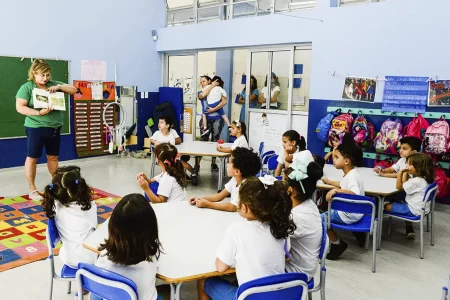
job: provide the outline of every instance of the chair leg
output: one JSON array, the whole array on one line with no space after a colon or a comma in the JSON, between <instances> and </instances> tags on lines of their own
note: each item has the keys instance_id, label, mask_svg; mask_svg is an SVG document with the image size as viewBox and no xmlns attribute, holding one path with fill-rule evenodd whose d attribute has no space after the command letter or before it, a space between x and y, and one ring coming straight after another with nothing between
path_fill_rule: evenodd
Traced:
<instances>
[{"instance_id":1,"label":"chair leg","mask_svg":"<svg viewBox=\"0 0 450 300\"><path fill-rule=\"evenodd\" d=\"M68 284L68 289L67 294L71 294L71 281L69 281Z\"/></svg>"},{"instance_id":2,"label":"chair leg","mask_svg":"<svg viewBox=\"0 0 450 300\"><path fill-rule=\"evenodd\" d=\"M368 250L370 239L370 233L366 233L366 234L365 249Z\"/></svg>"},{"instance_id":3,"label":"chair leg","mask_svg":"<svg viewBox=\"0 0 450 300\"><path fill-rule=\"evenodd\" d=\"M377 221L374 222L373 237L373 259L372 272L375 273L376 271L376 259L377 239L377 234L380 234L377 231Z\"/></svg>"},{"instance_id":4,"label":"chair leg","mask_svg":"<svg viewBox=\"0 0 450 300\"><path fill-rule=\"evenodd\" d=\"M388 236L392 235L391 234L391 229L392 217L389 216L388 227Z\"/></svg>"},{"instance_id":5,"label":"chair leg","mask_svg":"<svg viewBox=\"0 0 450 300\"><path fill-rule=\"evenodd\" d=\"M429 227L429 220L430 222L429 217L429 213L427 216L427 232L430 232Z\"/></svg>"},{"instance_id":6,"label":"chair leg","mask_svg":"<svg viewBox=\"0 0 450 300\"><path fill-rule=\"evenodd\" d=\"M312 292L308 292L308 300L312 300Z\"/></svg>"},{"instance_id":7,"label":"chair leg","mask_svg":"<svg viewBox=\"0 0 450 300\"><path fill-rule=\"evenodd\" d=\"M52 300L53 283L53 277L51 277L50 285L49 296L49 300Z\"/></svg>"},{"instance_id":8,"label":"chair leg","mask_svg":"<svg viewBox=\"0 0 450 300\"><path fill-rule=\"evenodd\" d=\"M434 246L434 212L431 212L431 246Z\"/></svg>"},{"instance_id":9,"label":"chair leg","mask_svg":"<svg viewBox=\"0 0 450 300\"><path fill-rule=\"evenodd\" d=\"M424 222L423 217L420 222L420 258L423 259L424 255L424 247L423 242L424 226Z\"/></svg>"}]
</instances>

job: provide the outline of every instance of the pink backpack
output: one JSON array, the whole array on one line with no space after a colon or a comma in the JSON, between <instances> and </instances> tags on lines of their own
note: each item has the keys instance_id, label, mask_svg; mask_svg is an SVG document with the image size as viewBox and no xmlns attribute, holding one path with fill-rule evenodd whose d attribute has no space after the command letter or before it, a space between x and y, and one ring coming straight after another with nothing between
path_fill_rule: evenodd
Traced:
<instances>
[{"instance_id":1,"label":"pink backpack","mask_svg":"<svg viewBox=\"0 0 450 300\"><path fill-rule=\"evenodd\" d=\"M435 168L435 181L437 184L438 188L438 192L436 196L438 198L443 198L449 195L449 191L447 179L446 171L437 164Z\"/></svg>"},{"instance_id":2,"label":"pink backpack","mask_svg":"<svg viewBox=\"0 0 450 300\"><path fill-rule=\"evenodd\" d=\"M423 140L424 135L429 125L428 121L422 117L420 113L417 113L417 114L413 119L408 125L404 127L404 136L413 136L419 138Z\"/></svg>"},{"instance_id":3,"label":"pink backpack","mask_svg":"<svg viewBox=\"0 0 450 300\"><path fill-rule=\"evenodd\" d=\"M399 118L394 119L388 118L382 125L380 131L377 135L374 141L376 152L382 153L397 154L398 152L399 142L403 135L403 127L401 122Z\"/></svg>"},{"instance_id":4,"label":"pink backpack","mask_svg":"<svg viewBox=\"0 0 450 300\"><path fill-rule=\"evenodd\" d=\"M345 113L335 117L332 121L330 131L329 129L328 138L328 143L333 149L336 145L336 143L341 143L343 137L345 133L351 133L352 129L353 119L350 110L349 113Z\"/></svg>"},{"instance_id":5,"label":"pink backpack","mask_svg":"<svg viewBox=\"0 0 450 300\"><path fill-rule=\"evenodd\" d=\"M449 125L442 116L440 119L428 127L425 133L424 137L423 152L431 154L435 154L440 155L444 154L448 151L449 147Z\"/></svg>"}]
</instances>

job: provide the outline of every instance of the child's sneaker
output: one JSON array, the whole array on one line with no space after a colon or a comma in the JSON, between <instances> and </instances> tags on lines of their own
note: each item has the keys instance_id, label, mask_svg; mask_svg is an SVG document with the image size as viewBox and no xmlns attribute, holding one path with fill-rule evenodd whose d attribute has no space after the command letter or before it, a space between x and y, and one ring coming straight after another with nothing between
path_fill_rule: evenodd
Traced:
<instances>
[{"instance_id":1,"label":"child's sneaker","mask_svg":"<svg viewBox=\"0 0 450 300\"><path fill-rule=\"evenodd\" d=\"M210 131L210 129L209 128L205 128L204 128L202 133L201 131L201 136L203 136L207 135Z\"/></svg>"},{"instance_id":2,"label":"child's sneaker","mask_svg":"<svg viewBox=\"0 0 450 300\"><path fill-rule=\"evenodd\" d=\"M211 172L218 171L219 171L218 165L216 163L212 163L211 166Z\"/></svg>"},{"instance_id":3,"label":"child's sneaker","mask_svg":"<svg viewBox=\"0 0 450 300\"><path fill-rule=\"evenodd\" d=\"M358 243L360 247L364 247L365 246L366 238L366 233L364 232L352 232Z\"/></svg>"},{"instance_id":4,"label":"child's sneaker","mask_svg":"<svg viewBox=\"0 0 450 300\"><path fill-rule=\"evenodd\" d=\"M347 249L348 245L346 242L341 239L340 242L340 244L335 244L331 243L331 245L329 253L328 253L326 258L329 260L338 260L341 255Z\"/></svg>"},{"instance_id":5,"label":"child's sneaker","mask_svg":"<svg viewBox=\"0 0 450 300\"><path fill-rule=\"evenodd\" d=\"M406 230L406 238L410 240L414 240L416 236L416 235L413 228L411 227L407 227Z\"/></svg>"}]
</instances>

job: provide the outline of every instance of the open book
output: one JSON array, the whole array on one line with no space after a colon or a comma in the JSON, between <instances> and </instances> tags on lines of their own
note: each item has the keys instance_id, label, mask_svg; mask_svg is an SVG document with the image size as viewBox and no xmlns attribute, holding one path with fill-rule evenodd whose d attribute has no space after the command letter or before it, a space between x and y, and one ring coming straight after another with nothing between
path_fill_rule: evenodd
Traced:
<instances>
[{"instance_id":1,"label":"open book","mask_svg":"<svg viewBox=\"0 0 450 300\"><path fill-rule=\"evenodd\" d=\"M45 90L34 88L32 93L33 97L34 108L47 108L51 107L55 110L65 111L66 110L64 93L61 92L51 93Z\"/></svg>"}]
</instances>

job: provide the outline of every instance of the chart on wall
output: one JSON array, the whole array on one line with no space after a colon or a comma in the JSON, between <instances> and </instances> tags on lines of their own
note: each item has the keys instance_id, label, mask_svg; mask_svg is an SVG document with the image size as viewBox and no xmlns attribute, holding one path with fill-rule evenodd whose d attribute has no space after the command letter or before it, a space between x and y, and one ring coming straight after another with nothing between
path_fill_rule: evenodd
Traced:
<instances>
[{"instance_id":1,"label":"chart on wall","mask_svg":"<svg viewBox=\"0 0 450 300\"><path fill-rule=\"evenodd\" d=\"M266 113L262 111L260 112L250 112L250 124L248 133L250 146L254 149L259 149L260 141L265 143L264 151L273 150L278 152L282 145L282 136L287 129L287 116L285 115Z\"/></svg>"},{"instance_id":2,"label":"chart on wall","mask_svg":"<svg viewBox=\"0 0 450 300\"><path fill-rule=\"evenodd\" d=\"M426 110L429 85L429 77L416 77L394 76L386 76L386 80L382 103L382 110L396 112L417 112L424 113Z\"/></svg>"}]
</instances>

